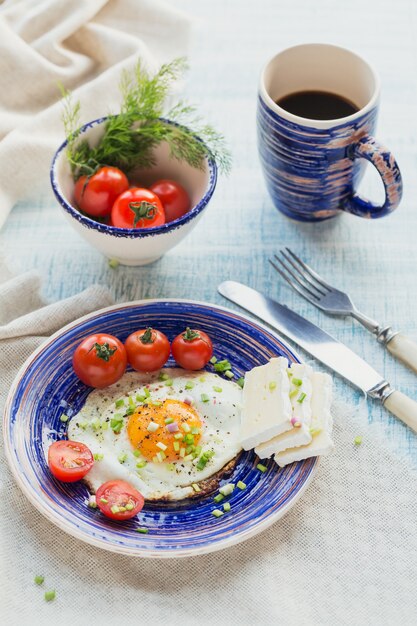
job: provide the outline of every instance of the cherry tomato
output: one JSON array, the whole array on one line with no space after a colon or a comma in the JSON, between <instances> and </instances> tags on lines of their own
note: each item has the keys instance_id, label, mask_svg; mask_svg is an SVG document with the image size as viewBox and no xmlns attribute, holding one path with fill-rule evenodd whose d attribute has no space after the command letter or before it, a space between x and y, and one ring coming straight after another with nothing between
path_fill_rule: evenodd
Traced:
<instances>
[{"instance_id":1,"label":"cherry tomato","mask_svg":"<svg viewBox=\"0 0 417 626\"><path fill-rule=\"evenodd\" d=\"M103 217L109 215L115 200L118 196L129 188L129 183L125 174L117 168L105 166L100 168L96 173L89 178L86 176L82 176L77 180L74 190L75 201L77 205L81 210L90 215L96 217Z\"/></svg>"},{"instance_id":2,"label":"cherry tomato","mask_svg":"<svg viewBox=\"0 0 417 626\"><path fill-rule=\"evenodd\" d=\"M84 339L76 349L73 356L73 367L76 375L87 385L98 388L102 388L117 382L125 372L127 364L127 357L125 347L116 337L106 334L94 334Z\"/></svg>"},{"instance_id":3,"label":"cherry tomato","mask_svg":"<svg viewBox=\"0 0 417 626\"><path fill-rule=\"evenodd\" d=\"M180 217L189 211L190 207L190 199L185 189L178 183L172 180L165 179L155 182L149 189L157 195L161 201L165 211L166 222L170 222Z\"/></svg>"},{"instance_id":4,"label":"cherry tomato","mask_svg":"<svg viewBox=\"0 0 417 626\"><path fill-rule=\"evenodd\" d=\"M128 361L135 370L145 372L151 372L160 369L166 362L169 356L170 350L170 344L168 338L161 332L150 327L148 328L139 330L131 334L126 340L125 345Z\"/></svg>"},{"instance_id":5,"label":"cherry tomato","mask_svg":"<svg viewBox=\"0 0 417 626\"><path fill-rule=\"evenodd\" d=\"M105 483L99 487L96 493L96 502L102 513L109 518L116 520L126 520L135 516L143 507L144 503L144 499L142 495L128 483L122 480L117 479Z\"/></svg>"},{"instance_id":6,"label":"cherry tomato","mask_svg":"<svg viewBox=\"0 0 417 626\"><path fill-rule=\"evenodd\" d=\"M165 223L165 214L164 209L160 200L153 192L144 188L134 187L122 193L115 201L111 213L111 221L114 226L121 228L147 228L161 225Z\"/></svg>"},{"instance_id":7,"label":"cherry tomato","mask_svg":"<svg viewBox=\"0 0 417 626\"><path fill-rule=\"evenodd\" d=\"M185 369L196 370L202 369L210 359L213 353L213 348L212 343L208 335L202 331L188 328L185 331L177 336L173 341L171 346L173 357L178 364Z\"/></svg>"},{"instance_id":8,"label":"cherry tomato","mask_svg":"<svg viewBox=\"0 0 417 626\"><path fill-rule=\"evenodd\" d=\"M90 470L94 462L93 455L87 446L82 443L68 440L60 440L54 442L50 447L48 451L48 463L51 473L59 480L65 482L74 482L83 478Z\"/></svg>"}]
</instances>

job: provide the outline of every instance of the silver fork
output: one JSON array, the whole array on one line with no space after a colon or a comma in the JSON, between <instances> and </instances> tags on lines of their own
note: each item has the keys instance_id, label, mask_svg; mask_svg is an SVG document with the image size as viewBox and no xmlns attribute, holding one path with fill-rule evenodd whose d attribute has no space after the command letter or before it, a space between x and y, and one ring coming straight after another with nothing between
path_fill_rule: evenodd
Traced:
<instances>
[{"instance_id":1,"label":"silver fork","mask_svg":"<svg viewBox=\"0 0 417 626\"><path fill-rule=\"evenodd\" d=\"M390 326L383 327L376 321L360 312L353 303L348 293L339 290L328 283L316 272L287 247L269 261L274 268L286 281L291 287L312 304L331 315L352 316L376 336L377 340L383 345L395 356L401 360L417 374L417 344L401 333L394 332Z\"/></svg>"}]
</instances>

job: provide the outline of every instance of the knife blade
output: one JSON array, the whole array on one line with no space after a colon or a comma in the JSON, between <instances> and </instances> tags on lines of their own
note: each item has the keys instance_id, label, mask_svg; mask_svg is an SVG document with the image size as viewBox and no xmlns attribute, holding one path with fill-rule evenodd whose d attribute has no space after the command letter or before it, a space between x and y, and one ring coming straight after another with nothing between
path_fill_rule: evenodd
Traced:
<instances>
[{"instance_id":1,"label":"knife blade","mask_svg":"<svg viewBox=\"0 0 417 626\"><path fill-rule=\"evenodd\" d=\"M284 305L243 284L233 281L224 281L218 287L219 293L227 299L245 309L283 334L318 360L337 373L370 396L379 400L400 419L417 432L417 403L398 391L394 390L386 380L365 361L349 348L321 329Z\"/></svg>"}]
</instances>

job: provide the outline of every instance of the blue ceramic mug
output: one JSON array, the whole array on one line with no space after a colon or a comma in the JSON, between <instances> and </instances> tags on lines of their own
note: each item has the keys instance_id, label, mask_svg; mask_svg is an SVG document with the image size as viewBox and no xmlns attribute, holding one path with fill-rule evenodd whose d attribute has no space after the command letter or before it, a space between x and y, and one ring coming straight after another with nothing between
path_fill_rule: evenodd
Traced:
<instances>
[{"instance_id":1,"label":"blue ceramic mug","mask_svg":"<svg viewBox=\"0 0 417 626\"><path fill-rule=\"evenodd\" d=\"M402 197L402 183L400 171L393 155L373 138L378 110L379 94L379 81L374 71L364 60L350 51L336 46L323 44L305 44L286 49L274 57L265 67L261 76L258 101L257 122L259 155L268 190L277 209L289 217L302 221L317 221L336 216L343 211L367 218L383 217L397 208ZM278 104L284 97L302 92L328 92L354 104L355 108L352 114L334 119L312 119L292 113ZM385 188L385 201L380 207L354 193L364 172L366 161L371 162L379 172Z\"/></svg>"}]
</instances>

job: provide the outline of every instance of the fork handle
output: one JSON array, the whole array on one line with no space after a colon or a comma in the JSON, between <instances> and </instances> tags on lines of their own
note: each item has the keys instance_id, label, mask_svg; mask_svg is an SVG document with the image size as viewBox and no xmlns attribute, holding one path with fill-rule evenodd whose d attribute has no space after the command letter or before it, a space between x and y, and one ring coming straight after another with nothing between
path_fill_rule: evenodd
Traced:
<instances>
[{"instance_id":1,"label":"fork handle","mask_svg":"<svg viewBox=\"0 0 417 626\"><path fill-rule=\"evenodd\" d=\"M396 333L393 337L386 345L387 349L391 352L391 354L400 360L416 373L417 373L417 344L406 336L400 333Z\"/></svg>"},{"instance_id":2,"label":"fork handle","mask_svg":"<svg viewBox=\"0 0 417 626\"><path fill-rule=\"evenodd\" d=\"M384 403L385 408L386 408L398 418L411 428L415 432L417 433L417 403L406 395L399 391L393 391L387 398Z\"/></svg>"}]
</instances>

